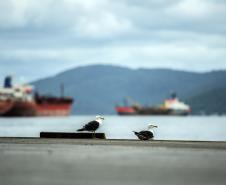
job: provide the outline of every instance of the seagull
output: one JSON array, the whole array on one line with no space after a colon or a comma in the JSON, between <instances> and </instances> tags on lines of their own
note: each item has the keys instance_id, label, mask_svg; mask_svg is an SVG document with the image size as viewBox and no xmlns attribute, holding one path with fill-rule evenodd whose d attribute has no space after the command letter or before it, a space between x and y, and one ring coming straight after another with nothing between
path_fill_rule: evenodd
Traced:
<instances>
[{"instance_id":1,"label":"seagull","mask_svg":"<svg viewBox=\"0 0 226 185\"><path fill-rule=\"evenodd\" d=\"M153 138L154 136L154 134L153 129L158 127L155 125L150 124L149 123L148 128L149 129L145 130L139 132L133 131L136 136L141 140L148 140Z\"/></svg>"},{"instance_id":2,"label":"seagull","mask_svg":"<svg viewBox=\"0 0 226 185\"><path fill-rule=\"evenodd\" d=\"M97 115L95 120L89 122L83 126L83 128L76 130L79 131L88 131L93 132L94 135L95 133L95 132L103 122L104 118L104 117Z\"/></svg>"}]
</instances>

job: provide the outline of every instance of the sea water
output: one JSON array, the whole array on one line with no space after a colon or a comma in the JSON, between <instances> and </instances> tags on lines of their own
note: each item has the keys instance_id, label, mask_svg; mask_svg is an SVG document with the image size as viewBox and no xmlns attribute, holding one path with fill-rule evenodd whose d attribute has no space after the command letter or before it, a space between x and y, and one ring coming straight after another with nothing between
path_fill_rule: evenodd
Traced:
<instances>
[{"instance_id":1,"label":"sea water","mask_svg":"<svg viewBox=\"0 0 226 185\"><path fill-rule=\"evenodd\" d=\"M226 116L155 116L119 116L105 115L104 124L99 128L97 132L105 132L108 139L136 139L136 137L132 131L136 131L145 130L148 124L153 124L159 126L155 131L155 139L166 140L183 140L222 141L226 141ZM21 118L0 118L0 137L39 137L40 132L45 131L70 132L76 132L76 130L82 127L86 123L96 118L91 115L87 116L83 116L73 115L75 116L63 117L43 117Z\"/></svg>"}]
</instances>

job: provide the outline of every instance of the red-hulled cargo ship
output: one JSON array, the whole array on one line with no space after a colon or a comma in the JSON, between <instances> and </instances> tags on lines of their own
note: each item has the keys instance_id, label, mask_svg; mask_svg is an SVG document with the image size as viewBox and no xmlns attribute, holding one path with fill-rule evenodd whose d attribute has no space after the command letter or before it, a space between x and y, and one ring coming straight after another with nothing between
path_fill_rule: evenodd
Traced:
<instances>
[{"instance_id":1,"label":"red-hulled cargo ship","mask_svg":"<svg viewBox=\"0 0 226 185\"><path fill-rule=\"evenodd\" d=\"M73 99L69 97L61 97L45 96L41 96L36 93L35 94L31 91L33 90L31 86L29 85L25 85L13 87L11 83L11 77L6 77L4 87L0 89L0 116L5 116L9 117L18 116L67 116L70 114L73 101Z\"/></svg>"},{"instance_id":2,"label":"red-hulled cargo ship","mask_svg":"<svg viewBox=\"0 0 226 185\"><path fill-rule=\"evenodd\" d=\"M177 98L175 93L173 93L171 98L165 100L163 104L158 106L151 106L145 107L138 104L134 104L130 106L116 106L115 108L118 114L121 115L180 115L184 116L187 115L191 113L191 107L183 102L179 101L179 99Z\"/></svg>"}]
</instances>

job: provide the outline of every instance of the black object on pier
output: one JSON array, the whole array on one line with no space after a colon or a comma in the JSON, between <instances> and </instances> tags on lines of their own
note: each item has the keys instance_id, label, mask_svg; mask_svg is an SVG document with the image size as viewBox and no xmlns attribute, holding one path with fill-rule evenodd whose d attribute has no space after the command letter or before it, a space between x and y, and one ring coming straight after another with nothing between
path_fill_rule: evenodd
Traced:
<instances>
[{"instance_id":1,"label":"black object on pier","mask_svg":"<svg viewBox=\"0 0 226 185\"><path fill-rule=\"evenodd\" d=\"M58 132L40 132L40 138L58 138L75 139L92 139L96 138L101 139L106 139L105 133L96 133L84 132L74 133Z\"/></svg>"}]
</instances>

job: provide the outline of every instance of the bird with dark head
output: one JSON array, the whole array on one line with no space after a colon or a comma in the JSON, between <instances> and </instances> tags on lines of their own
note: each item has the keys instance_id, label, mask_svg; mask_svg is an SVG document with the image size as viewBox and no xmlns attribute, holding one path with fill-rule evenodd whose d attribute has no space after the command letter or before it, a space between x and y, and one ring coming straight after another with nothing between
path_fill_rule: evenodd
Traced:
<instances>
[{"instance_id":1,"label":"bird with dark head","mask_svg":"<svg viewBox=\"0 0 226 185\"><path fill-rule=\"evenodd\" d=\"M136 136L141 140L148 140L153 138L154 137L154 133L153 129L158 127L155 125L150 124L149 123L148 128L149 129L145 130L139 132L133 131Z\"/></svg>"},{"instance_id":2,"label":"bird with dark head","mask_svg":"<svg viewBox=\"0 0 226 185\"><path fill-rule=\"evenodd\" d=\"M91 121L86 124L80 129L76 130L79 131L87 131L95 133L95 132L103 122L104 118L104 117L97 115L95 120Z\"/></svg>"}]
</instances>

